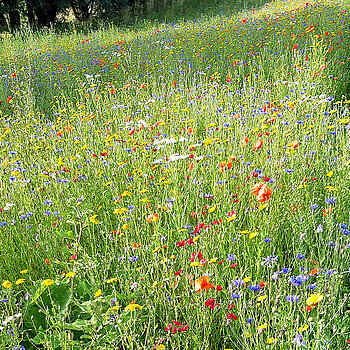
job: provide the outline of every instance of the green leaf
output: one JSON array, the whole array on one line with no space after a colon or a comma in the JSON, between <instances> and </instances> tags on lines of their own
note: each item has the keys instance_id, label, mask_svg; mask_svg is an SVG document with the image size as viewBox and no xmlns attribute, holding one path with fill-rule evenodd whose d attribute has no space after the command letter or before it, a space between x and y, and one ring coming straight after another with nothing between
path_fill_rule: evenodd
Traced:
<instances>
[{"instance_id":1,"label":"green leaf","mask_svg":"<svg viewBox=\"0 0 350 350\"><path fill-rule=\"evenodd\" d=\"M61 232L57 230L56 231L56 235L59 237L64 238L71 239L75 240L76 239L76 235L72 232L74 231L69 231L65 233Z\"/></svg>"}]
</instances>

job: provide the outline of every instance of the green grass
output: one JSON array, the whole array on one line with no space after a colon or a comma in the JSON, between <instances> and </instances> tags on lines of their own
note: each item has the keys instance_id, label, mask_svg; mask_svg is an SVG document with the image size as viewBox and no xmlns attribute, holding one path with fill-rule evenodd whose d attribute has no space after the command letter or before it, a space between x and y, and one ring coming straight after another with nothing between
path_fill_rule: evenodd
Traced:
<instances>
[{"instance_id":1,"label":"green grass","mask_svg":"<svg viewBox=\"0 0 350 350\"><path fill-rule=\"evenodd\" d=\"M152 349L164 345L166 349L346 349L350 338L349 305L349 164L349 2L332 1L301 3L272 2L256 9L161 24L150 21L131 29L119 29L111 24L90 32L21 32L0 36L0 172L0 218L2 298L0 308L2 313L1 348L90 349ZM253 186L262 181L272 192L271 198L261 204L251 191ZM210 276L208 290L196 291L203 276ZM252 150L260 139L262 148Z\"/></svg>"}]
</instances>

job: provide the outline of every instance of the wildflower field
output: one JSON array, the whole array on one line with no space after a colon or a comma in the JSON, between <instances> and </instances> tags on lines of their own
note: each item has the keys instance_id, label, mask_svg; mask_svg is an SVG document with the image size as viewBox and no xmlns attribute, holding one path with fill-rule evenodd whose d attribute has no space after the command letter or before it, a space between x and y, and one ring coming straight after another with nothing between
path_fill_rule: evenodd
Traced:
<instances>
[{"instance_id":1,"label":"wildflower field","mask_svg":"<svg viewBox=\"0 0 350 350\"><path fill-rule=\"evenodd\" d=\"M349 350L350 334L350 34L349 1L321 0L317 1L270 2L256 9L234 11L228 6L225 12L192 20L161 23L147 22L132 29L121 29L111 25L89 32L24 31L0 35L0 232L1 245L0 349L328 349Z\"/></svg>"}]
</instances>

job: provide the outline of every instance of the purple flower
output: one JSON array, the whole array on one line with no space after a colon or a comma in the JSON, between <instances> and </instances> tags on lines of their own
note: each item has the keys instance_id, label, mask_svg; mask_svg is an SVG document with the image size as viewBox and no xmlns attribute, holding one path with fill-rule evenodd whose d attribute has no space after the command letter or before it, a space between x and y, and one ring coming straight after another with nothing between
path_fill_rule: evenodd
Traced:
<instances>
[{"instance_id":1,"label":"purple flower","mask_svg":"<svg viewBox=\"0 0 350 350\"><path fill-rule=\"evenodd\" d=\"M295 295L290 295L286 296L286 301L293 302L297 302L299 301L299 297Z\"/></svg>"},{"instance_id":2,"label":"purple flower","mask_svg":"<svg viewBox=\"0 0 350 350\"><path fill-rule=\"evenodd\" d=\"M259 291L261 289L260 285L250 285L249 288L251 291Z\"/></svg>"}]
</instances>

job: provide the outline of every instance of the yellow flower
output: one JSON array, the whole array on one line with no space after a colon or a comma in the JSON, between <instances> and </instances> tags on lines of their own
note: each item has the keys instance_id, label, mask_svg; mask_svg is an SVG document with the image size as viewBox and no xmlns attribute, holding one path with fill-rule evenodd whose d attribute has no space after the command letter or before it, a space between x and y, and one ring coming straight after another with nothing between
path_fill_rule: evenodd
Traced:
<instances>
[{"instance_id":1,"label":"yellow flower","mask_svg":"<svg viewBox=\"0 0 350 350\"><path fill-rule=\"evenodd\" d=\"M251 276L250 276L248 277L247 277L243 279L245 283L249 282L251 280Z\"/></svg>"},{"instance_id":2,"label":"yellow flower","mask_svg":"<svg viewBox=\"0 0 350 350\"><path fill-rule=\"evenodd\" d=\"M267 295L262 295L264 296L259 296L257 299L257 301L261 301L267 298Z\"/></svg>"},{"instance_id":3,"label":"yellow flower","mask_svg":"<svg viewBox=\"0 0 350 350\"><path fill-rule=\"evenodd\" d=\"M107 310L107 312L119 311L117 310L119 310L121 306L119 305L112 307Z\"/></svg>"},{"instance_id":4,"label":"yellow flower","mask_svg":"<svg viewBox=\"0 0 350 350\"><path fill-rule=\"evenodd\" d=\"M306 324L303 326L299 327L299 329L298 329L300 333L308 329L310 327Z\"/></svg>"},{"instance_id":5,"label":"yellow flower","mask_svg":"<svg viewBox=\"0 0 350 350\"><path fill-rule=\"evenodd\" d=\"M99 223L97 219L96 221L96 219L98 215L96 214L94 215L89 219L91 223L98 224Z\"/></svg>"},{"instance_id":6,"label":"yellow flower","mask_svg":"<svg viewBox=\"0 0 350 350\"><path fill-rule=\"evenodd\" d=\"M122 227L123 230L127 230L131 227L127 224L124 224Z\"/></svg>"},{"instance_id":7,"label":"yellow flower","mask_svg":"<svg viewBox=\"0 0 350 350\"><path fill-rule=\"evenodd\" d=\"M323 295L320 293L316 293L318 294L311 294L311 296L306 300L306 304L309 305L316 304L322 300L323 299Z\"/></svg>"},{"instance_id":8,"label":"yellow flower","mask_svg":"<svg viewBox=\"0 0 350 350\"><path fill-rule=\"evenodd\" d=\"M102 292L100 288L94 295L96 297L98 297L102 295Z\"/></svg>"},{"instance_id":9,"label":"yellow flower","mask_svg":"<svg viewBox=\"0 0 350 350\"><path fill-rule=\"evenodd\" d=\"M209 214L210 213L214 212L216 208L216 206L213 207L208 210Z\"/></svg>"},{"instance_id":10,"label":"yellow flower","mask_svg":"<svg viewBox=\"0 0 350 350\"><path fill-rule=\"evenodd\" d=\"M109 284L117 281L119 279L116 277L114 278L108 279L106 282Z\"/></svg>"},{"instance_id":11,"label":"yellow flower","mask_svg":"<svg viewBox=\"0 0 350 350\"><path fill-rule=\"evenodd\" d=\"M28 273L28 270L24 270L20 271L20 274L24 274Z\"/></svg>"},{"instance_id":12,"label":"yellow flower","mask_svg":"<svg viewBox=\"0 0 350 350\"><path fill-rule=\"evenodd\" d=\"M12 283L9 281L7 280L3 282L3 287L8 289L9 288L13 287L12 286Z\"/></svg>"},{"instance_id":13,"label":"yellow flower","mask_svg":"<svg viewBox=\"0 0 350 350\"><path fill-rule=\"evenodd\" d=\"M333 175L333 171L331 171L327 173L327 176L330 177Z\"/></svg>"},{"instance_id":14,"label":"yellow flower","mask_svg":"<svg viewBox=\"0 0 350 350\"><path fill-rule=\"evenodd\" d=\"M249 239L255 238L254 237L258 234L256 232L253 232L249 234Z\"/></svg>"},{"instance_id":15,"label":"yellow flower","mask_svg":"<svg viewBox=\"0 0 350 350\"><path fill-rule=\"evenodd\" d=\"M124 309L126 310L130 310L132 312L136 310L137 309L141 309L144 307L139 305L140 304L131 303Z\"/></svg>"},{"instance_id":16,"label":"yellow flower","mask_svg":"<svg viewBox=\"0 0 350 350\"><path fill-rule=\"evenodd\" d=\"M43 286L47 287L53 285L55 282L51 279L47 279L41 282L42 287Z\"/></svg>"},{"instance_id":17,"label":"yellow flower","mask_svg":"<svg viewBox=\"0 0 350 350\"><path fill-rule=\"evenodd\" d=\"M25 281L24 279L19 279L14 283L17 285L23 284Z\"/></svg>"},{"instance_id":18,"label":"yellow flower","mask_svg":"<svg viewBox=\"0 0 350 350\"><path fill-rule=\"evenodd\" d=\"M66 275L67 278L70 278L76 275L76 273L74 272L68 272Z\"/></svg>"},{"instance_id":19,"label":"yellow flower","mask_svg":"<svg viewBox=\"0 0 350 350\"><path fill-rule=\"evenodd\" d=\"M277 339L275 338L268 338L267 341L268 344L271 344L277 342Z\"/></svg>"},{"instance_id":20,"label":"yellow flower","mask_svg":"<svg viewBox=\"0 0 350 350\"><path fill-rule=\"evenodd\" d=\"M266 329L267 327L267 323L265 323L259 326L257 327L260 329Z\"/></svg>"},{"instance_id":21,"label":"yellow flower","mask_svg":"<svg viewBox=\"0 0 350 350\"><path fill-rule=\"evenodd\" d=\"M217 258L213 258L209 260L208 263L214 263L219 259Z\"/></svg>"},{"instance_id":22,"label":"yellow flower","mask_svg":"<svg viewBox=\"0 0 350 350\"><path fill-rule=\"evenodd\" d=\"M115 209L113 213L119 215L121 215L127 211L128 211L128 209L124 207L123 208L119 208Z\"/></svg>"}]
</instances>

